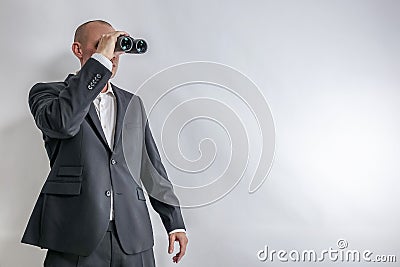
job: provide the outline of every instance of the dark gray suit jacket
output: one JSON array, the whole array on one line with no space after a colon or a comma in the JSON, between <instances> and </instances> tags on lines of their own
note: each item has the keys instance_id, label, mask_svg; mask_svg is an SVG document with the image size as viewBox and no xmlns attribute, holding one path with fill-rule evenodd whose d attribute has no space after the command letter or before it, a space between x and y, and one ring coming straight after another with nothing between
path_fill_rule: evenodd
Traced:
<instances>
[{"instance_id":1,"label":"dark gray suit jacket","mask_svg":"<svg viewBox=\"0 0 400 267\"><path fill-rule=\"evenodd\" d=\"M22 238L21 242L63 252L87 256L94 250L105 234L109 223L110 199L109 191L112 185L114 201L114 213L116 226L123 250L129 254L135 253L149 249L154 245L152 227L141 182L145 185L152 206L160 216L167 232L180 228L186 230L178 202L161 160L147 121L146 113L141 100L138 96L112 85L117 103L117 115L113 149L108 145L99 120L92 102L104 87L111 76L111 72L95 59L89 59L76 75L71 75L63 82L35 84L29 93L29 106L37 126L41 130L50 162L51 170L42 188ZM134 160L129 167L125 158L127 152ZM127 137L122 138L122 127L132 134ZM130 101L130 116L123 120ZM169 199L168 203L161 200ZM122 139L126 140L122 146Z\"/></svg>"}]
</instances>

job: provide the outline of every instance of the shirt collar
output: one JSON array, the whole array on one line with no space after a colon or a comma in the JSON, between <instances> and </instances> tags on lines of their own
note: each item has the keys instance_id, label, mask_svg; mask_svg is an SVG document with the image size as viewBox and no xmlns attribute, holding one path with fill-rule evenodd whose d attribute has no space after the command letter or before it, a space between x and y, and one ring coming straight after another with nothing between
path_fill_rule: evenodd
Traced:
<instances>
[{"instance_id":1,"label":"shirt collar","mask_svg":"<svg viewBox=\"0 0 400 267\"><path fill-rule=\"evenodd\" d=\"M108 93L112 93L110 94L114 95L114 90L113 92L112 86L110 82L108 82L107 91L103 92L100 92L96 98L101 98L101 97L106 95Z\"/></svg>"}]
</instances>

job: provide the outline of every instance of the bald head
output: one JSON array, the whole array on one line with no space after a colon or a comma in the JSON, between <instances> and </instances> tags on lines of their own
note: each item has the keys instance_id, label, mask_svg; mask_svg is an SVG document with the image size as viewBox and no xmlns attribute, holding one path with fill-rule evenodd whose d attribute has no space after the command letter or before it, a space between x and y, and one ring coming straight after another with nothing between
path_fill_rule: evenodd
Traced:
<instances>
[{"instance_id":1,"label":"bald head","mask_svg":"<svg viewBox=\"0 0 400 267\"><path fill-rule=\"evenodd\" d=\"M107 26L111 28L113 28L111 24L105 21L101 20L92 20L82 24L76 29L74 37L74 42L78 42L82 44L86 44L86 42L87 42L90 30L90 27L96 24L101 24L99 25Z\"/></svg>"},{"instance_id":2,"label":"bald head","mask_svg":"<svg viewBox=\"0 0 400 267\"><path fill-rule=\"evenodd\" d=\"M115 33L115 29L108 22L101 20L92 20L84 23L77 28L75 32L74 41L71 48L73 53L79 60L82 66L86 63L97 50L99 42L103 35ZM113 65L112 72L112 78L116 74L118 67L119 59L119 55L115 55L111 60Z\"/></svg>"}]
</instances>

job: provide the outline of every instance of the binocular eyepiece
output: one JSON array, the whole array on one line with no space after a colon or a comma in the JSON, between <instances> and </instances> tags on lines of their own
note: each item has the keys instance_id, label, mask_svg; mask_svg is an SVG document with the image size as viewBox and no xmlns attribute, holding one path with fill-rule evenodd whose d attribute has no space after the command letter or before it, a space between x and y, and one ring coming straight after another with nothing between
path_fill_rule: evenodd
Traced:
<instances>
[{"instance_id":1,"label":"binocular eyepiece","mask_svg":"<svg viewBox=\"0 0 400 267\"><path fill-rule=\"evenodd\" d=\"M141 39L135 39L129 36L122 36L118 37L114 52L124 51L125 53L140 54L145 53L147 50L147 44L145 40Z\"/></svg>"}]
</instances>

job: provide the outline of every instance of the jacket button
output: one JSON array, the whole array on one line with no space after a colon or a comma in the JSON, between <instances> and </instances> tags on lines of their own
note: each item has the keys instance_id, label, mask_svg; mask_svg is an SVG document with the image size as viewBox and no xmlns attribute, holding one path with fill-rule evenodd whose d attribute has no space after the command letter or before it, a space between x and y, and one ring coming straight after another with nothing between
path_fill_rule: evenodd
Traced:
<instances>
[{"instance_id":1,"label":"jacket button","mask_svg":"<svg viewBox=\"0 0 400 267\"><path fill-rule=\"evenodd\" d=\"M116 162L113 158L111 161L112 166L113 165L117 163Z\"/></svg>"},{"instance_id":2,"label":"jacket button","mask_svg":"<svg viewBox=\"0 0 400 267\"><path fill-rule=\"evenodd\" d=\"M108 189L105 193L106 196L109 197L111 196L111 191L109 190Z\"/></svg>"}]
</instances>

